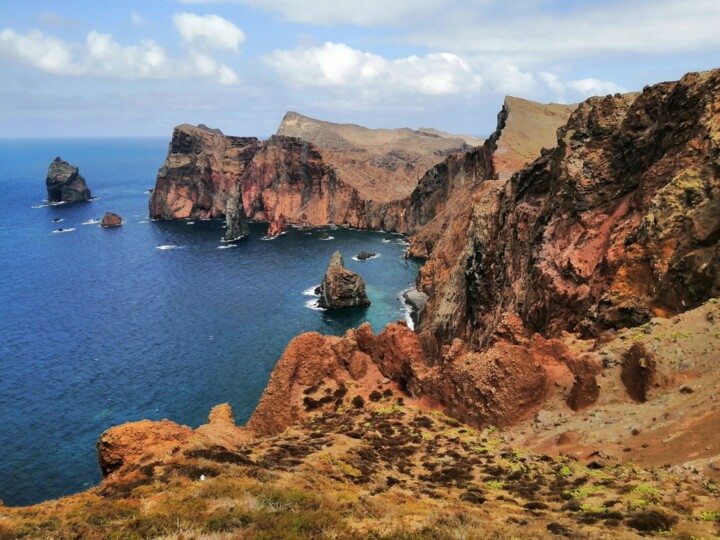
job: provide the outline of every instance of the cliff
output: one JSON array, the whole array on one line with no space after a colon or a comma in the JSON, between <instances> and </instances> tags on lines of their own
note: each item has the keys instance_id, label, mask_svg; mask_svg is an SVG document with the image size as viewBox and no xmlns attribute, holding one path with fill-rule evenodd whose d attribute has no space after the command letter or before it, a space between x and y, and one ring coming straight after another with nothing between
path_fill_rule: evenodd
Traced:
<instances>
[{"instance_id":1,"label":"cliff","mask_svg":"<svg viewBox=\"0 0 720 540\"><path fill-rule=\"evenodd\" d=\"M149 202L149 214L151 218L171 219L202 218L224 216L226 212L226 203L233 193L248 164L262 144L255 137L232 137L223 135L219 130L210 129L203 125L197 127L185 124L174 128L165 162L158 173L156 184Z\"/></svg>"},{"instance_id":2,"label":"cliff","mask_svg":"<svg viewBox=\"0 0 720 540\"><path fill-rule=\"evenodd\" d=\"M451 135L437 130L385 129L372 129L350 124L339 124L317 120L292 112L287 112L276 134L298 138L311 143L318 148L324 162L333 168L339 180L356 190L362 199L383 203L407 198L416 186L420 177L428 170L450 155L465 152L483 143L482 139Z\"/></svg>"},{"instance_id":3,"label":"cliff","mask_svg":"<svg viewBox=\"0 0 720 540\"><path fill-rule=\"evenodd\" d=\"M466 256L460 263L465 274L463 286L467 292L466 329L460 334L477 346L487 345L505 313L517 313L530 330L551 336L570 330L592 337L606 330L647 323L653 316L670 317L720 294L720 233L718 147L719 140L720 71L687 75L678 82L647 87L642 93L592 98L580 105L558 134L557 146L511 179L504 189L496 208L476 208L476 234L467 235Z\"/></svg>"}]
</instances>

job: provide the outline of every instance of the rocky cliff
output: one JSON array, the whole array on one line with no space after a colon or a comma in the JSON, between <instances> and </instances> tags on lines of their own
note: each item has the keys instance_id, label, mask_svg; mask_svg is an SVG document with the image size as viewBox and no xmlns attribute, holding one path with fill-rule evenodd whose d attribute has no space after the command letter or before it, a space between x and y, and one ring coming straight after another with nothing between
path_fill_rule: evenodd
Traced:
<instances>
[{"instance_id":1,"label":"rocky cliff","mask_svg":"<svg viewBox=\"0 0 720 540\"><path fill-rule=\"evenodd\" d=\"M84 178L79 173L79 168L70 164L57 156L50 164L46 178L47 200L52 203L63 202L68 202L87 201L91 199L91 194Z\"/></svg>"},{"instance_id":2,"label":"rocky cliff","mask_svg":"<svg viewBox=\"0 0 720 540\"><path fill-rule=\"evenodd\" d=\"M556 336L562 331L574 331L593 336L605 330L646 323L654 316L669 317L720 294L720 215L719 144L720 71L686 75L681 81L648 87L642 93L592 98L580 105L558 135L557 146L512 178L503 190L497 208L476 208L476 234L467 235L467 257L459 262L465 275L462 286L467 292L466 331L459 333L479 347L488 343L505 313L517 313L530 330Z\"/></svg>"},{"instance_id":3,"label":"rocky cliff","mask_svg":"<svg viewBox=\"0 0 720 540\"><path fill-rule=\"evenodd\" d=\"M263 143L252 137L233 137L223 135L221 131L208 128L204 125L194 126L183 124L174 129L165 162L158 174L156 185L149 203L149 214L151 218L172 219L201 218L225 216L227 200L234 194L237 186L247 166Z\"/></svg>"}]
</instances>

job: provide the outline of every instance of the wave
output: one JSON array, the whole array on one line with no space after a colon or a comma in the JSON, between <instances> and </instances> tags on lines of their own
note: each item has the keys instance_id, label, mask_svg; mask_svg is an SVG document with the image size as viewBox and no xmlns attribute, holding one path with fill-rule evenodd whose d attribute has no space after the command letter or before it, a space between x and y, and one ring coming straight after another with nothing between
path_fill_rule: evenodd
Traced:
<instances>
[{"instance_id":1,"label":"wave","mask_svg":"<svg viewBox=\"0 0 720 540\"><path fill-rule=\"evenodd\" d=\"M319 297L319 294L316 294L315 291L319 286L320 285L315 285L303 291L303 295L308 296Z\"/></svg>"},{"instance_id":2,"label":"wave","mask_svg":"<svg viewBox=\"0 0 720 540\"><path fill-rule=\"evenodd\" d=\"M57 223L59 223L64 221L64 218L56 218L52 220L52 222Z\"/></svg>"},{"instance_id":3,"label":"wave","mask_svg":"<svg viewBox=\"0 0 720 540\"><path fill-rule=\"evenodd\" d=\"M319 238L320 240L327 241L333 240L336 238L333 236L329 236L325 238Z\"/></svg>"},{"instance_id":4,"label":"wave","mask_svg":"<svg viewBox=\"0 0 720 540\"><path fill-rule=\"evenodd\" d=\"M195 221L189 221L185 223L188 225L194 225L195 223Z\"/></svg>"},{"instance_id":5,"label":"wave","mask_svg":"<svg viewBox=\"0 0 720 540\"><path fill-rule=\"evenodd\" d=\"M233 248L237 247L237 244L227 244L225 245L217 246L217 249L226 249Z\"/></svg>"},{"instance_id":6,"label":"wave","mask_svg":"<svg viewBox=\"0 0 720 540\"><path fill-rule=\"evenodd\" d=\"M37 205L32 205L31 208L35 209L40 208L44 208L50 206L47 204L41 204Z\"/></svg>"},{"instance_id":7,"label":"wave","mask_svg":"<svg viewBox=\"0 0 720 540\"><path fill-rule=\"evenodd\" d=\"M69 228L65 229L58 229L51 231L54 233L62 233L71 232L77 230L74 228Z\"/></svg>"},{"instance_id":8,"label":"wave","mask_svg":"<svg viewBox=\"0 0 720 540\"><path fill-rule=\"evenodd\" d=\"M63 205L67 203L67 201L60 201L56 202L50 202L46 205L51 206L58 206Z\"/></svg>"},{"instance_id":9,"label":"wave","mask_svg":"<svg viewBox=\"0 0 720 540\"><path fill-rule=\"evenodd\" d=\"M145 224L150 222L147 220L143 220L136 222L139 224Z\"/></svg>"},{"instance_id":10,"label":"wave","mask_svg":"<svg viewBox=\"0 0 720 540\"><path fill-rule=\"evenodd\" d=\"M412 318L413 307L405 298L404 293L414 289L414 287L411 287L400 292L398 298L401 302L404 319L409 329L414 330L415 328L415 324Z\"/></svg>"},{"instance_id":11,"label":"wave","mask_svg":"<svg viewBox=\"0 0 720 540\"><path fill-rule=\"evenodd\" d=\"M373 259L379 258L382 255L380 254L375 254L365 259L360 259L356 256L353 256L352 259L353 260L360 262L362 262Z\"/></svg>"},{"instance_id":12,"label":"wave","mask_svg":"<svg viewBox=\"0 0 720 540\"><path fill-rule=\"evenodd\" d=\"M92 218L82 223L82 225L91 225L100 223L101 221L100 219Z\"/></svg>"},{"instance_id":13,"label":"wave","mask_svg":"<svg viewBox=\"0 0 720 540\"><path fill-rule=\"evenodd\" d=\"M324 308L319 307L318 302L320 301L317 299L313 299L305 302L304 304L306 308L316 311L326 311L326 309Z\"/></svg>"},{"instance_id":14,"label":"wave","mask_svg":"<svg viewBox=\"0 0 720 540\"><path fill-rule=\"evenodd\" d=\"M163 250L167 250L176 249L180 247L181 246L173 245L160 245L162 246L157 246L156 249Z\"/></svg>"}]
</instances>

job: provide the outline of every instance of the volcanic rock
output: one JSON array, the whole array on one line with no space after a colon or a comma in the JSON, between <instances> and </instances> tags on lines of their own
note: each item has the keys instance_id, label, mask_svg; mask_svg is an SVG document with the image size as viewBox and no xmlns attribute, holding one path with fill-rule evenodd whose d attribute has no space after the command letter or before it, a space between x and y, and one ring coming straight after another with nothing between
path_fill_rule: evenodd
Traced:
<instances>
[{"instance_id":1,"label":"volcanic rock","mask_svg":"<svg viewBox=\"0 0 720 540\"><path fill-rule=\"evenodd\" d=\"M66 202L87 201L92 198L84 178L79 173L79 168L70 164L58 157L56 157L51 163L49 167L46 179L46 184L49 202Z\"/></svg>"},{"instance_id":2,"label":"volcanic rock","mask_svg":"<svg viewBox=\"0 0 720 540\"><path fill-rule=\"evenodd\" d=\"M474 347L488 346L505 312L516 312L529 329L550 336L575 330L592 337L606 330L643 324L655 316L671 316L720 294L720 213L716 210L720 194L717 161L720 144L720 124L717 113L720 101L720 69L711 72L688 74L681 81L647 87L642 93L591 98L580 105L558 132L557 144L492 194L488 186L483 197L474 192L471 210L459 211L441 236L444 248L422 268L421 287L432 296L419 332L427 331L427 341L437 340L439 347L460 336Z\"/></svg>"},{"instance_id":3,"label":"volcanic rock","mask_svg":"<svg viewBox=\"0 0 720 540\"><path fill-rule=\"evenodd\" d=\"M371 258L375 257L376 255L377 254L365 251L360 251L356 256L356 258L360 261L364 261Z\"/></svg>"},{"instance_id":4,"label":"volcanic rock","mask_svg":"<svg viewBox=\"0 0 720 540\"><path fill-rule=\"evenodd\" d=\"M365 283L361 276L344 268L342 254L338 251L333 254L324 278L320 286L320 297L318 303L319 307L327 309L334 309L350 307L365 307L371 305L365 291Z\"/></svg>"},{"instance_id":5,"label":"volcanic rock","mask_svg":"<svg viewBox=\"0 0 720 540\"><path fill-rule=\"evenodd\" d=\"M420 315L425 307L426 306L429 296L423 292L416 289L409 289L411 290L404 291L402 296L406 303L410 306L411 312L410 311L411 318L414 324L417 325L419 321Z\"/></svg>"},{"instance_id":6,"label":"volcanic rock","mask_svg":"<svg viewBox=\"0 0 720 540\"><path fill-rule=\"evenodd\" d=\"M145 420L128 423L109 429L102 434L97 444L98 460L103 476L107 476L124 466L138 464L145 455L152 452L162 455L164 453L169 455L175 445L186 442L192 434L192 429L186 426L182 426L168 420L157 422Z\"/></svg>"},{"instance_id":7,"label":"volcanic rock","mask_svg":"<svg viewBox=\"0 0 720 540\"><path fill-rule=\"evenodd\" d=\"M205 218L225 216L227 203L234 196L237 200L237 187L246 167L257 151L264 144L253 137L231 137L223 135L219 130L210 129L203 125L195 126L184 124L176 127L173 132L166 159L158 174L157 181L149 202L149 214L151 218L172 219Z\"/></svg>"},{"instance_id":8,"label":"volcanic rock","mask_svg":"<svg viewBox=\"0 0 720 540\"><path fill-rule=\"evenodd\" d=\"M284 215L280 214L280 215L269 223L268 230L266 236L270 238L273 238L279 235L283 234L287 232L287 223L285 219Z\"/></svg>"},{"instance_id":9,"label":"volcanic rock","mask_svg":"<svg viewBox=\"0 0 720 540\"><path fill-rule=\"evenodd\" d=\"M117 214L110 212L106 212L102 219L101 223L101 227L105 228L118 227L122 225L122 218Z\"/></svg>"},{"instance_id":10,"label":"volcanic rock","mask_svg":"<svg viewBox=\"0 0 720 540\"><path fill-rule=\"evenodd\" d=\"M242 202L242 198L238 193L237 188L229 198L225 208L226 226L226 231L224 236L224 240L229 241L234 241L249 235L250 232L248 220Z\"/></svg>"}]
</instances>

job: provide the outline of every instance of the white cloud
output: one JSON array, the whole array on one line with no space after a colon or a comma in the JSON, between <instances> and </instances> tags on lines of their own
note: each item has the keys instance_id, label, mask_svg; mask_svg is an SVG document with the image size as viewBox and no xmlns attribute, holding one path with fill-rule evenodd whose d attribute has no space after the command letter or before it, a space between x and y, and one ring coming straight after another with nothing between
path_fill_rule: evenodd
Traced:
<instances>
[{"instance_id":1,"label":"white cloud","mask_svg":"<svg viewBox=\"0 0 720 540\"><path fill-rule=\"evenodd\" d=\"M356 0L274 0L270 2L266 0L178 0L186 4L235 3L276 13L289 22L323 25L352 24L363 26L382 24L405 24L456 3L456 0L364 0L360 2ZM479 0L475 0L474 6L483 3Z\"/></svg>"},{"instance_id":2,"label":"white cloud","mask_svg":"<svg viewBox=\"0 0 720 540\"><path fill-rule=\"evenodd\" d=\"M586 78L581 80L569 81L567 84L568 87L576 91L584 96L601 95L627 92L627 89L610 81L604 81L593 78Z\"/></svg>"},{"instance_id":3,"label":"white cloud","mask_svg":"<svg viewBox=\"0 0 720 540\"><path fill-rule=\"evenodd\" d=\"M246 39L244 33L230 21L216 15L208 15L202 16L190 13L181 13L174 15L173 20L184 42L192 47L196 47L239 51L239 47Z\"/></svg>"},{"instance_id":4,"label":"white cloud","mask_svg":"<svg viewBox=\"0 0 720 540\"><path fill-rule=\"evenodd\" d=\"M707 52L709 48L720 48L720 3L716 0L644 0L577 3L564 10L553 9L552 3L533 0L518 0L511 3L494 0L477 9L469 1L459 0L455 9L444 10L435 16L435 20L415 28L402 38L411 43L434 49L445 49L461 54L480 54L513 59L526 65L536 65L566 59L613 54L654 55L694 51Z\"/></svg>"},{"instance_id":5,"label":"white cloud","mask_svg":"<svg viewBox=\"0 0 720 540\"><path fill-rule=\"evenodd\" d=\"M50 73L72 75L80 74L81 68L73 64L73 54L70 46L61 40L45 35L38 30L33 30L24 36L11 29L5 29L0 32L0 55L13 58L22 63L32 65L43 71Z\"/></svg>"},{"instance_id":6,"label":"white cloud","mask_svg":"<svg viewBox=\"0 0 720 540\"><path fill-rule=\"evenodd\" d=\"M426 95L446 95L476 91L483 85L482 79L471 71L466 62L458 56L450 53L435 53L420 57L411 56L390 61L380 56L354 49L344 44L328 42L318 47L302 47L291 50L277 50L265 57L264 61L279 73L282 79L293 86L306 87L311 86L356 89L368 95L392 94L407 92L414 92Z\"/></svg>"},{"instance_id":7,"label":"white cloud","mask_svg":"<svg viewBox=\"0 0 720 540\"><path fill-rule=\"evenodd\" d=\"M547 72L540 72L537 76L561 99L565 99L569 92L572 100L583 99L593 96L627 92L627 89L611 81L605 81L594 78L587 78L576 80L566 81L562 81L556 74Z\"/></svg>"},{"instance_id":8,"label":"white cloud","mask_svg":"<svg viewBox=\"0 0 720 540\"><path fill-rule=\"evenodd\" d=\"M5 29L0 32L0 57L4 57L47 73L69 76L100 77L127 79L150 79L167 80L201 78L213 80L221 84L234 84L239 79L232 69L206 54L190 49L186 57L170 58L163 47L152 40L144 40L136 45L123 45L114 40L112 35L93 31L89 32L84 43L69 43L45 34L35 29L23 35L11 29Z\"/></svg>"}]
</instances>

